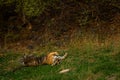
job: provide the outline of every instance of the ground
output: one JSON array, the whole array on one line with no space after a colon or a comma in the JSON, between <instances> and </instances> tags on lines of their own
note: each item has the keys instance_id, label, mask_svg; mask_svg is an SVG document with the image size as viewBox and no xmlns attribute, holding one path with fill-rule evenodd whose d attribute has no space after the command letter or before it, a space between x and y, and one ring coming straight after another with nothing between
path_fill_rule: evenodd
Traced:
<instances>
[{"instance_id":1,"label":"ground","mask_svg":"<svg viewBox=\"0 0 120 80\"><path fill-rule=\"evenodd\" d=\"M64 50L59 50L60 54L61 53L67 52L68 53L68 57L60 64L55 66L45 65L38 66L34 67L24 67L13 72L12 71L15 67L19 66L19 62L18 61L22 54L13 52L12 51L4 52L4 54L1 54L0 61L0 80L119 80L120 78L120 51L119 49L117 50L110 47L105 48L105 47L103 48L95 49L87 48L83 49L75 48L71 48L67 50L63 51ZM66 73L60 74L59 75L59 71L63 70L64 69L68 69L69 67L70 71Z\"/></svg>"}]
</instances>

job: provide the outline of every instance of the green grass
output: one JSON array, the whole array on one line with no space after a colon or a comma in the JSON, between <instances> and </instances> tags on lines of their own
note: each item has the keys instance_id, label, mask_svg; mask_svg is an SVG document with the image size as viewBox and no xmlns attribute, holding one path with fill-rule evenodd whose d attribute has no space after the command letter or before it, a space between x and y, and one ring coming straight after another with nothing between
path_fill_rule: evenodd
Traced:
<instances>
[{"instance_id":1,"label":"green grass","mask_svg":"<svg viewBox=\"0 0 120 80\"><path fill-rule=\"evenodd\" d=\"M95 50L88 47L84 49L72 48L69 49L65 52L68 52L68 56L61 64L54 66L47 65L43 65L35 67L24 67L14 72L11 71L17 66L19 66L19 62L18 61L21 55L13 52L9 52L5 53L4 54L1 58L0 56L0 80L109 80L109 79L114 77L115 79L116 80L120 80L120 51L114 51L114 49L108 48L102 48ZM63 74L59 74L59 71L66 68L70 68L70 72L68 72ZM63 53L62 49L60 52Z\"/></svg>"}]
</instances>

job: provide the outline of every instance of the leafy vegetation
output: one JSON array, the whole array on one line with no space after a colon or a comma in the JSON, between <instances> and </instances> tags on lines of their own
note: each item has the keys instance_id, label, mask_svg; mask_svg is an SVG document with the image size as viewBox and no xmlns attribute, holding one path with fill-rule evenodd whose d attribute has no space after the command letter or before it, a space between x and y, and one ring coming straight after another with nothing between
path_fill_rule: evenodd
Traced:
<instances>
[{"instance_id":1,"label":"leafy vegetation","mask_svg":"<svg viewBox=\"0 0 120 80\"><path fill-rule=\"evenodd\" d=\"M110 80L120 80L120 49L119 51L120 45L120 1L118 0L0 0L0 12L1 10L0 17L0 79L3 80L55 80ZM11 71L20 65L19 60L23 53L32 53L37 55L46 54L52 51L57 51L61 53L68 52L68 57L59 65L53 67L49 65L45 65L34 67L24 67L14 72ZM63 74L59 74L59 70L70 68L70 72Z\"/></svg>"},{"instance_id":2,"label":"leafy vegetation","mask_svg":"<svg viewBox=\"0 0 120 80\"><path fill-rule=\"evenodd\" d=\"M22 40L31 40L41 44L39 45L45 45L44 43L50 42L51 39L52 43L58 44L54 42L59 42L59 39L63 40L63 39L67 38L68 42L69 42L72 37L78 37L81 39L89 36L90 37L97 38L100 42L104 42L106 38L109 38L115 35L119 34L119 24L120 18L119 20L120 8L119 1L117 0L101 0L103 1L97 0L80 0L82 1L74 0L29 0L1 0L0 3L0 8L1 12L0 19L0 31L1 47L5 47L4 48L8 47L11 42L18 42ZM41 43L37 41L40 39ZM42 36L40 37L37 36Z\"/></svg>"}]
</instances>

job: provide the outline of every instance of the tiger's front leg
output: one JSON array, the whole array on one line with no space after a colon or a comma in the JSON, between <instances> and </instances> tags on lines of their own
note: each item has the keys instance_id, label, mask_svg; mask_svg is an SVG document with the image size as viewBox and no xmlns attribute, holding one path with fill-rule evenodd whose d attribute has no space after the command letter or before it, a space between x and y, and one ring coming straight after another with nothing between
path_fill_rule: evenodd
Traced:
<instances>
[{"instance_id":1,"label":"tiger's front leg","mask_svg":"<svg viewBox=\"0 0 120 80\"><path fill-rule=\"evenodd\" d=\"M53 61L52 66L59 64L60 64L61 61L66 58L67 54L67 53L63 56L56 55L53 57Z\"/></svg>"},{"instance_id":2,"label":"tiger's front leg","mask_svg":"<svg viewBox=\"0 0 120 80\"><path fill-rule=\"evenodd\" d=\"M54 65L58 64L59 60L58 61L58 56L53 56L53 63L50 65L54 66Z\"/></svg>"}]
</instances>

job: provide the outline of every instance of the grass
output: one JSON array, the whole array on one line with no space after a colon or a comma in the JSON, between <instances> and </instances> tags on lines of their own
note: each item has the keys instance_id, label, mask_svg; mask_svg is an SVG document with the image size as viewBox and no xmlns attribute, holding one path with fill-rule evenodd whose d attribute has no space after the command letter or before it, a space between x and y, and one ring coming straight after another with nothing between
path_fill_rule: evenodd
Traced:
<instances>
[{"instance_id":1,"label":"grass","mask_svg":"<svg viewBox=\"0 0 120 80\"><path fill-rule=\"evenodd\" d=\"M19 61L18 61L21 56L21 54L12 52L7 52L1 57L0 58L0 80L120 80L120 51L118 48L117 50L110 46L111 47L104 47L96 49L92 48L88 46L89 47L79 48L74 48L72 47L65 51L68 52L68 56L61 64L54 66L47 65L43 65L35 67L24 67L14 72L12 72L12 68L13 69L17 66L19 66ZM59 71L66 68L70 68L70 72L62 74L59 74ZM63 53L62 49L61 51L58 51L62 53Z\"/></svg>"}]
</instances>

